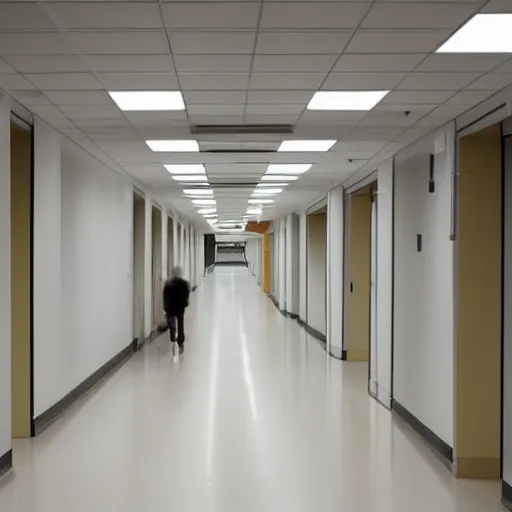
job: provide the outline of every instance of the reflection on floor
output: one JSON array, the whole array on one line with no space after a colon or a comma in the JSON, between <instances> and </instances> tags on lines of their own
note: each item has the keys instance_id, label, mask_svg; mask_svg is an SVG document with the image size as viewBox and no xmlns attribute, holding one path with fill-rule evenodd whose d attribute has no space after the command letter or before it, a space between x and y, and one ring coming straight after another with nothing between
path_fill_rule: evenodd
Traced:
<instances>
[{"instance_id":1,"label":"reflection on floor","mask_svg":"<svg viewBox=\"0 0 512 512\"><path fill-rule=\"evenodd\" d=\"M187 319L188 339L184 356L173 358L165 335L153 343L36 440L14 443L16 472L0 483L0 511L5 512L388 512L487 512L500 510L498 483L457 481L406 427L394 422L388 411L367 396L366 365L334 361L293 321L282 317L243 268L220 268L197 290Z\"/></svg>"}]
</instances>

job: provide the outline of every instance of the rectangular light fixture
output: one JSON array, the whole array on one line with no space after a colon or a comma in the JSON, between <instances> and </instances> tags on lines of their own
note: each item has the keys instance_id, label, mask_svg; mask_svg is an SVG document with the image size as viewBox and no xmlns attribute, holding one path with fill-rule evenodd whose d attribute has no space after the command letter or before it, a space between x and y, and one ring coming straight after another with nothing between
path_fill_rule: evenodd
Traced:
<instances>
[{"instance_id":1,"label":"rectangular light fixture","mask_svg":"<svg viewBox=\"0 0 512 512\"><path fill-rule=\"evenodd\" d=\"M197 210L199 211L197 212L202 215L216 214L217 212L216 208L205 208Z\"/></svg>"},{"instance_id":2,"label":"rectangular light fixture","mask_svg":"<svg viewBox=\"0 0 512 512\"><path fill-rule=\"evenodd\" d=\"M273 183L259 183L255 186L260 189L264 189L270 187L284 187L288 185L290 183L277 183L271 182Z\"/></svg>"},{"instance_id":3,"label":"rectangular light fixture","mask_svg":"<svg viewBox=\"0 0 512 512\"><path fill-rule=\"evenodd\" d=\"M172 176L173 180L180 182L207 182L207 176L205 175L174 175Z\"/></svg>"},{"instance_id":4,"label":"rectangular light fixture","mask_svg":"<svg viewBox=\"0 0 512 512\"><path fill-rule=\"evenodd\" d=\"M283 189L279 188L273 188L267 187L269 188L263 188L257 189L253 191L252 196L272 195L281 193Z\"/></svg>"},{"instance_id":5,"label":"rectangular light fixture","mask_svg":"<svg viewBox=\"0 0 512 512\"><path fill-rule=\"evenodd\" d=\"M109 95L121 110L126 111L176 111L185 110L185 105L181 91L109 91Z\"/></svg>"},{"instance_id":6,"label":"rectangular light fixture","mask_svg":"<svg viewBox=\"0 0 512 512\"><path fill-rule=\"evenodd\" d=\"M203 216L206 218L217 218L218 216L218 214L208 214Z\"/></svg>"},{"instance_id":7,"label":"rectangular light fixture","mask_svg":"<svg viewBox=\"0 0 512 512\"><path fill-rule=\"evenodd\" d=\"M192 203L196 205L201 206L216 205L216 203L215 199L192 199Z\"/></svg>"},{"instance_id":8,"label":"rectangular light fixture","mask_svg":"<svg viewBox=\"0 0 512 512\"><path fill-rule=\"evenodd\" d=\"M146 143L152 151L157 152L199 152L199 146L197 140L147 140Z\"/></svg>"},{"instance_id":9,"label":"rectangular light fixture","mask_svg":"<svg viewBox=\"0 0 512 512\"><path fill-rule=\"evenodd\" d=\"M260 208L253 207L249 207L246 212L248 215L257 216L261 215L262 213L262 209Z\"/></svg>"},{"instance_id":10,"label":"rectangular light fixture","mask_svg":"<svg viewBox=\"0 0 512 512\"><path fill-rule=\"evenodd\" d=\"M466 23L445 42L437 51L437 53L512 53L512 13L492 13L487 14L477 14Z\"/></svg>"},{"instance_id":11,"label":"rectangular light fixture","mask_svg":"<svg viewBox=\"0 0 512 512\"><path fill-rule=\"evenodd\" d=\"M193 164L177 165L171 164L173 165L164 165L165 168L172 174L182 175L187 174L197 175L202 174L206 174L205 168L203 164Z\"/></svg>"},{"instance_id":12,"label":"rectangular light fixture","mask_svg":"<svg viewBox=\"0 0 512 512\"><path fill-rule=\"evenodd\" d=\"M390 91L317 91L314 95L307 107L308 110L343 111L368 111L374 108Z\"/></svg>"},{"instance_id":13,"label":"rectangular light fixture","mask_svg":"<svg viewBox=\"0 0 512 512\"><path fill-rule=\"evenodd\" d=\"M308 171L312 166L312 164L270 164L267 169L266 173L267 175L271 174L284 175L288 174L297 175L303 174L303 173Z\"/></svg>"},{"instance_id":14,"label":"rectangular light fixture","mask_svg":"<svg viewBox=\"0 0 512 512\"><path fill-rule=\"evenodd\" d=\"M216 219L207 219L207 222L211 225L213 225L217 223L219 221Z\"/></svg>"},{"instance_id":15,"label":"rectangular light fixture","mask_svg":"<svg viewBox=\"0 0 512 512\"><path fill-rule=\"evenodd\" d=\"M298 175L279 175L267 174L262 176L261 180L264 181L293 181L298 179Z\"/></svg>"},{"instance_id":16,"label":"rectangular light fixture","mask_svg":"<svg viewBox=\"0 0 512 512\"><path fill-rule=\"evenodd\" d=\"M283 141L278 149L279 152L324 152L329 150L337 141L335 140L286 140L288 141Z\"/></svg>"},{"instance_id":17,"label":"rectangular light fixture","mask_svg":"<svg viewBox=\"0 0 512 512\"><path fill-rule=\"evenodd\" d=\"M274 202L275 201L273 199L261 198L254 199L256 198L252 198L248 200L248 203L252 205L255 204L259 205L266 204L270 204Z\"/></svg>"},{"instance_id":18,"label":"rectangular light fixture","mask_svg":"<svg viewBox=\"0 0 512 512\"><path fill-rule=\"evenodd\" d=\"M184 189L184 194L189 195L211 196L213 196L213 190L206 188L200 188L196 189Z\"/></svg>"}]
</instances>

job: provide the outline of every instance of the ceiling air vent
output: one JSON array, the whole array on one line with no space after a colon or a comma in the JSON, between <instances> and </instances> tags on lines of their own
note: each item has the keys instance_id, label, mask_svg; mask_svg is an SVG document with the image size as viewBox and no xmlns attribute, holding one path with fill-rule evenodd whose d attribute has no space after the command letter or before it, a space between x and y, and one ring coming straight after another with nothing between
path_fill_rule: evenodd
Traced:
<instances>
[{"instance_id":1,"label":"ceiling air vent","mask_svg":"<svg viewBox=\"0 0 512 512\"><path fill-rule=\"evenodd\" d=\"M202 153L213 153L232 154L236 154L259 153L275 153L277 150L267 149L254 149L213 149L201 150Z\"/></svg>"},{"instance_id":2,"label":"ceiling air vent","mask_svg":"<svg viewBox=\"0 0 512 512\"><path fill-rule=\"evenodd\" d=\"M293 126L288 124L275 124L271 125L197 125L191 127L191 134L228 134L232 135L241 134L284 134L293 133Z\"/></svg>"}]
</instances>

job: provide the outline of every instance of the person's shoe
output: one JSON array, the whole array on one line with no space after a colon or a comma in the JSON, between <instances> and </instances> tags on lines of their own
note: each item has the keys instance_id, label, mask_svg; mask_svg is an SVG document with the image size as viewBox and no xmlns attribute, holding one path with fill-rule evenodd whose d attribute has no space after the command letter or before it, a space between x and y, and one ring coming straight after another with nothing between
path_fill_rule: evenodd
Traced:
<instances>
[{"instance_id":1,"label":"person's shoe","mask_svg":"<svg viewBox=\"0 0 512 512\"><path fill-rule=\"evenodd\" d=\"M184 347L185 346L181 345L179 347L179 352L181 355L184 351Z\"/></svg>"}]
</instances>

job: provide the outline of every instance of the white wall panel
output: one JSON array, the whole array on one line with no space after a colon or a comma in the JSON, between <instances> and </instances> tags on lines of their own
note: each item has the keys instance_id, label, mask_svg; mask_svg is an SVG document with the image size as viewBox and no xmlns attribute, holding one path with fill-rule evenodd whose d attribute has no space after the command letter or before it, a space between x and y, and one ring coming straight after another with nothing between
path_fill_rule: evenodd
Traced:
<instances>
[{"instance_id":1,"label":"white wall panel","mask_svg":"<svg viewBox=\"0 0 512 512\"><path fill-rule=\"evenodd\" d=\"M10 100L0 91L0 241L0 372L0 457L11 449L11 312L10 303L11 299L10 238Z\"/></svg>"},{"instance_id":2,"label":"white wall panel","mask_svg":"<svg viewBox=\"0 0 512 512\"><path fill-rule=\"evenodd\" d=\"M376 323L376 341L377 347L376 372L377 396L385 405L390 406L392 373L392 321L393 301L392 284L393 276L393 162L389 161L378 168L377 224L377 300Z\"/></svg>"},{"instance_id":3,"label":"white wall panel","mask_svg":"<svg viewBox=\"0 0 512 512\"><path fill-rule=\"evenodd\" d=\"M286 250L286 218L284 218L279 221L277 235L279 238L278 251L278 297L279 307L282 311L286 311L287 306L286 299L286 271L287 273L286 265L287 261Z\"/></svg>"},{"instance_id":4,"label":"white wall panel","mask_svg":"<svg viewBox=\"0 0 512 512\"><path fill-rule=\"evenodd\" d=\"M299 317L305 321L307 314L307 216L305 212L301 212L299 216Z\"/></svg>"},{"instance_id":5,"label":"white wall panel","mask_svg":"<svg viewBox=\"0 0 512 512\"><path fill-rule=\"evenodd\" d=\"M449 445L453 446L454 415L453 406L454 385L453 362L454 353L453 294L453 244L450 240L451 175L454 163L453 131L446 134L443 151L435 155L435 194L428 193L429 163L429 153L434 150L434 146L426 146L427 151L422 151L395 162L395 234L394 253L395 257L394 342L394 398ZM423 251L418 253L416 245L417 234L423 234Z\"/></svg>"}]
</instances>

